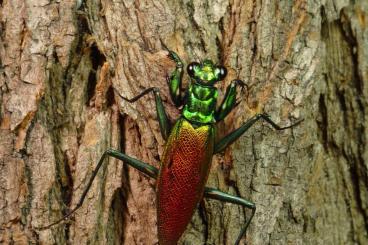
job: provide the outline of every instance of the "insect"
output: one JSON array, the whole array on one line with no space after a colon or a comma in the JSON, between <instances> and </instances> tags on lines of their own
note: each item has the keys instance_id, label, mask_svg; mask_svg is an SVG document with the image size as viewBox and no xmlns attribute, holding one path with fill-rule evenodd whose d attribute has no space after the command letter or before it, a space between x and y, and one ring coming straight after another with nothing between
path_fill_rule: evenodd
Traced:
<instances>
[{"instance_id":1,"label":"insect","mask_svg":"<svg viewBox=\"0 0 368 245\"><path fill-rule=\"evenodd\" d=\"M161 161L161 165L159 169L155 167L113 149L106 150L100 159L89 180L76 207L61 219L43 228L48 228L71 216L82 204L96 176L106 157L110 156L121 160L136 169L157 180L157 212L159 245L172 245L177 243L189 223L196 208L203 197L236 204L251 210L251 214L241 229L235 243L237 245L245 233L255 213L256 206L253 202L223 192L217 189L211 188L205 186L208 177L213 154L220 153L238 138L260 119L264 120L277 130L283 130L299 124L301 120L289 126L281 127L271 120L267 114L257 114L247 121L241 126L221 139L215 142L215 124L223 119L239 104L236 100L237 88L245 88L245 83L237 79L233 80L227 88L222 102L217 109L216 105L218 96L218 90L214 85L226 77L227 71L225 67L216 65L210 60L205 60L200 63L192 62L187 67L187 72L190 77L191 81L184 95L181 91L184 65L177 53L167 49L169 58L175 62L176 68L167 78L170 94L174 105L182 108L182 114L171 128L158 88L152 87L145 90L134 98L130 99L120 96L125 100L132 103L138 100L147 94L153 92L155 99L157 115L162 136L166 140L166 144Z\"/></svg>"}]
</instances>

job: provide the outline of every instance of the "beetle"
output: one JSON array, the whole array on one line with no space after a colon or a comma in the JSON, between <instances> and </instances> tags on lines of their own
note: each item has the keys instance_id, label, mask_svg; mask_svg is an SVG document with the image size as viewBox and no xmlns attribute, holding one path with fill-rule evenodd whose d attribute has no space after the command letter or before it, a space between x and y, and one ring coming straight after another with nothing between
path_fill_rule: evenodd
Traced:
<instances>
[{"instance_id":1,"label":"beetle","mask_svg":"<svg viewBox=\"0 0 368 245\"><path fill-rule=\"evenodd\" d=\"M242 81L235 78L227 88L220 106L216 107L218 95L218 90L214 85L225 78L228 70L223 66L214 64L211 60L207 59L201 62L191 62L186 68L191 81L185 93L182 93L182 79L184 71L184 64L178 55L164 46L168 52L168 56L176 65L175 70L166 78L171 98L176 107L182 108L181 115L171 128L160 94L160 90L155 87L148 88L138 95L131 99L118 95L124 100L132 103L152 92L155 98L156 110L162 137L166 142L159 170L153 166L113 149L106 150L98 162L76 206L65 216L42 229L48 228L66 219L81 207L88 192L96 176L106 157L110 156L123 161L129 165L156 180L157 216L159 245L173 245L177 243L189 223L196 208L203 197L240 205L251 210L250 216L241 229L235 243L237 245L245 233L256 211L256 205L252 202L239 197L228 194L214 188L210 188L205 186L208 177L213 155L221 152L236 140L254 124L261 119L268 123L276 130L283 130L298 125L302 120L288 126L282 127L278 125L266 114L256 114L238 128L215 143L215 124L223 119L239 104L236 100L237 88L243 89L247 85Z\"/></svg>"}]
</instances>

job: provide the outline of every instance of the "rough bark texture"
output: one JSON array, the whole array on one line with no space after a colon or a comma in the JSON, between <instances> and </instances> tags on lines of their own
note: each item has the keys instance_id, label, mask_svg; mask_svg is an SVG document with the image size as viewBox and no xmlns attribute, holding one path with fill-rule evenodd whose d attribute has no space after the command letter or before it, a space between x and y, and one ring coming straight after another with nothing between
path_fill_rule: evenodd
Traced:
<instances>
[{"instance_id":1,"label":"rough bark texture","mask_svg":"<svg viewBox=\"0 0 368 245\"><path fill-rule=\"evenodd\" d=\"M218 135L224 135L258 112L266 112L281 125L287 125L297 119L304 118L303 124L279 133L260 121L224 153L214 157L208 185L253 201L257 204L257 213L243 242L249 244L368 244L368 13L368 2L364 0L351 1L341 0L288 1L206 0L171 1L151 0L95 1L1 0L0 83L0 244L157 244L155 200L155 181L111 158L100 172L83 206L70 222L42 231L34 229L58 219L77 203L86 182L103 151L111 146L157 167L164 144L160 134L152 95L132 105L122 101L116 94L132 97L147 87L155 86L161 89L169 116L173 121L179 114L168 97L165 76L175 66L167 57L159 39L180 55L186 63L198 59L210 58L230 68L228 78L218 86L222 90L237 76L250 85L250 91L241 97L243 101L224 123L219 124ZM179 244L233 244L247 213L237 206L206 200L201 211L196 214Z\"/></svg>"}]
</instances>

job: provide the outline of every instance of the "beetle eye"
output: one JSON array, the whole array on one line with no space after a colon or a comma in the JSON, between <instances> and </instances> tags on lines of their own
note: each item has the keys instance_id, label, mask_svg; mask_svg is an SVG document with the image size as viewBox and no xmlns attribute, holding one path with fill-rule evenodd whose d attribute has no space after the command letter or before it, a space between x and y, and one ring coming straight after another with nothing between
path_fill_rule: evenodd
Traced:
<instances>
[{"instance_id":1,"label":"beetle eye","mask_svg":"<svg viewBox=\"0 0 368 245\"><path fill-rule=\"evenodd\" d=\"M226 77L227 73L227 69L224 67L219 67L220 72L219 73L219 80L222 80Z\"/></svg>"},{"instance_id":2,"label":"beetle eye","mask_svg":"<svg viewBox=\"0 0 368 245\"><path fill-rule=\"evenodd\" d=\"M194 78L195 72L195 68L200 64L196 62L193 62L189 64L187 68L187 73L188 73L190 77Z\"/></svg>"}]
</instances>

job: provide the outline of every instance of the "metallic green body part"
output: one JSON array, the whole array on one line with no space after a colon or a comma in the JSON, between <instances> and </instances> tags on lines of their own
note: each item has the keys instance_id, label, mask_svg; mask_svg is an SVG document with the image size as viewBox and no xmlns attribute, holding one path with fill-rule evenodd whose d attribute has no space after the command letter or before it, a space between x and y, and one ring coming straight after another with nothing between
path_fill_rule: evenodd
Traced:
<instances>
[{"instance_id":1,"label":"metallic green body part","mask_svg":"<svg viewBox=\"0 0 368 245\"><path fill-rule=\"evenodd\" d=\"M182 113L184 117L190 121L197 123L203 124L216 123L215 117L216 103L218 95L218 90L214 87L210 87L201 85L197 83L192 83L189 87L187 100Z\"/></svg>"},{"instance_id":2,"label":"metallic green body part","mask_svg":"<svg viewBox=\"0 0 368 245\"><path fill-rule=\"evenodd\" d=\"M219 68L215 66L211 60L205 60L199 65L194 66L194 78L197 80L201 81L205 81L205 84L208 85L212 85L216 82L220 80L220 70Z\"/></svg>"}]
</instances>

